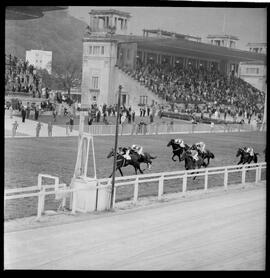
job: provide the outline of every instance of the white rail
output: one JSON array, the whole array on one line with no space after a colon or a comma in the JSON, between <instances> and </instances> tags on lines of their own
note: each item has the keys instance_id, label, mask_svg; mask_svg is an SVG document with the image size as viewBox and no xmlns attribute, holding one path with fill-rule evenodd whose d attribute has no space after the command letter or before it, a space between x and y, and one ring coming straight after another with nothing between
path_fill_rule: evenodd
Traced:
<instances>
[{"instance_id":1,"label":"white rail","mask_svg":"<svg viewBox=\"0 0 270 278\"><path fill-rule=\"evenodd\" d=\"M241 172L241 184L246 184L246 171L255 171L255 184L262 180L261 179L262 169L266 169L266 162L261 163L242 165L234 165L218 167L213 167L193 170L168 172L157 173L138 175L123 177L115 177L115 187L113 199L113 207L115 204L115 198L117 190L120 186L132 185L134 186L133 197L133 201L135 204L138 200L139 194L139 186L144 183L153 182L157 182L158 188L157 198L160 200L164 193L164 180L182 180L182 194L184 195L188 190L188 178L196 176L204 176L204 191L207 191L209 186L208 179L210 175L223 175L223 186L226 191L228 188L228 179L230 173ZM4 199L6 200L17 199L36 196L38 199L37 218L40 218L44 209L45 196L54 194L58 200L62 198L62 205L65 205L67 194L71 193L75 194L80 190L86 190L85 188L81 189L75 189L66 187L66 184L59 184L59 179L60 178L48 175L40 174L38 177L38 186L27 187L14 189L6 189L4 193L5 195ZM102 179L98 179L98 186L89 186L87 190L94 190L107 188L110 195L111 189L111 178L106 178ZM42 178L51 178L56 182L52 185L42 184ZM72 213L75 213L75 205L72 203ZM28 192L33 191L35 192L28 193ZM76 198L72 198L74 201Z\"/></svg>"}]
</instances>

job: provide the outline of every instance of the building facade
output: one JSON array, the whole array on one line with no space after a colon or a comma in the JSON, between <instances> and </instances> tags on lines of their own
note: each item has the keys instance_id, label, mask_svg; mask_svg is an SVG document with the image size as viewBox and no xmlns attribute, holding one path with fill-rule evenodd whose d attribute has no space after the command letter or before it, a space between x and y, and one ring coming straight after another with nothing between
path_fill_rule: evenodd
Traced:
<instances>
[{"instance_id":1,"label":"building facade","mask_svg":"<svg viewBox=\"0 0 270 278\"><path fill-rule=\"evenodd\" d=\"M89 106L94 103L101 105L106 104L108 105L117 103L117 93L119 85L123 86L121 103L127 106L137 107L139 105L151 105L154 103L164 103L164 100L158 97L139 82L131 78L127 73L133 71L139 61L147 65L151 63L159 64L166 63L172 66L192 67L197 69L202 68L210 70L219 70L222 74L239 76L239 68L240 62L245 62L260 61L265 63L266 58L265 54L246 51L235 49L235 43L238 38L231 36L224 38L224 46L221 39L221 45L205 43L200 42L200 38L178 34L161 30L143 30L144 36L136 36L129 33L129 22L131 17L129 13L111 9L109 10L91 10L90 14L90 23L85 32L83 40L83 54L82 77L81 91L82 95L82 105Z\"/></svg>"},{"instance_id":2,"label":"building facade","mask_svg":"<svg viewBox=\"0 0 270 278\"><path fill-rule=\"evenodd\" d=\"M26 52L26 60L36 68L39 69L46 69L50 75L52 72L52 53L51 51L35 50L29 50L27 51Z\"/></svg>"}]
</instances>

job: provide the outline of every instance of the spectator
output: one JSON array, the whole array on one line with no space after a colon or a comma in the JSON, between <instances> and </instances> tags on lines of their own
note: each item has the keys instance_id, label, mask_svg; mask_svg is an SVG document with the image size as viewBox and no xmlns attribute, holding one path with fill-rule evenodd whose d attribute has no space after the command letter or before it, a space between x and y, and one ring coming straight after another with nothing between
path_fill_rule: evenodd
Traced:
<instances>
[{"instance_id":1,"label":"spectator","mask_svg":"<svg viewBox=\"0 0 270 278\"><path fill-rule=\"evenodd\" d=\"M23 106L21 111L22 117L22 122L24 123L25 122L26 112L25 107Z\"/></svg>"},{"instance_id":2,"label":"spectator","mask_svg":"<svg viewBox=\"0 0 270 278\"><path fill-rule=\"evenodd\" d=\"M39 137L40 131L42 126L40 122L38 122L36 126L36 137Z\"/></svg>"},{"instance_id":3,"label":"spectator","mask_svg":"<svg viewBox=\"0 0 270 278\"><path fill-rule=\"evenodd\" d=\"M12 137L15 137L16 136L16 132L19 125L18 124L16 120L15 121L12 125Z\"/></svg>"},{"instance_id":4,"label":"spectator","mask_svg":"<svg viewBox=\"0 0 270 278\"><path fill-rule=\"evenodd\" d=\"M31 107L30 109L30 104L31 103L27 102L26 113L26 118L29 119L30 113Z\"/></svg>"},{"instance_id":5,"label":"spectator","mask_svg":"<svg viewBox=\"0 0 270 278\"><path fill-rule=\"evenodd\" d=\"M74 122L74 120L73 115L70 115L70 132L72 133Z\"/></svg>"},{"instance_id":6,"label":"spectator","mask_svg":"<svg viewBox=\"0 0 270 278\"><path fill-rule=\"evenodd\" d=\"M52 122L49 122L48 125L48 136L51 137L52 137L52 130L53 126Z\"/></svg>"},{"instance_id":7,"label":"spectator","mask_svg":"<svg viewBox=\"0 0 270 278\"><path fill-rule=\"evenodd\" d=\"M210 132L212 133L214 129L214 122L211 122L210 127Z\"/></svg>"},{"instance_id":8,"label":"spectator","mask_svg":"<svg viewBox=\"0 0 270 278\"><path fill-rule=\"evenodd\" d=\"M13 117L13 110L12 105L10 105L9 109L9 113L11 120Z\"/></svg>"}]
</instances>

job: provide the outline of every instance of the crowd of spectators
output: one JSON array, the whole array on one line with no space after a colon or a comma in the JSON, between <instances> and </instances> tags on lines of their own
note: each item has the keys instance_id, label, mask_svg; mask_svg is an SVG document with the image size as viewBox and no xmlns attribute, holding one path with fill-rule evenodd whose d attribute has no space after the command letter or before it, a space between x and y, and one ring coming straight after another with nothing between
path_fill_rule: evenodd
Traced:
<instances>
[{"instance_id":1,"label":"crowd of spectators","mask_svg":"<svg viewBox=\"0 0 270 278\"><path fill-rule=\"evenodd\" d=\"M189 65L189 66L185 68L179 64L172 66L167 63L159 64L152 62L144 64L138 60L135 70L125 69L125 72L138 81L153 92L167 101L172 103L195 104L195 105L212 103L216 107L221 106L234 107L234 110L241 113L251 113L251 111L260 109L264 103L264 94L243 80L233 75L229 76L222 74L214 68L211 70L201 67L197 69Z\"/></svg>"},{"instance_id":2,"label":"crowd of spectators","mask_svg":"<svg viewBox=\"0 0 270 278\"><path fill-rule=\"evenodd\" d=\"M41 77L38 75L36 70L33 65L29 64L28 61L24 61L23 59L10 55L5 55L5 90L12 92L22 92L31 94L34 97L41 97Z\"/></svg>"}]
</instances>

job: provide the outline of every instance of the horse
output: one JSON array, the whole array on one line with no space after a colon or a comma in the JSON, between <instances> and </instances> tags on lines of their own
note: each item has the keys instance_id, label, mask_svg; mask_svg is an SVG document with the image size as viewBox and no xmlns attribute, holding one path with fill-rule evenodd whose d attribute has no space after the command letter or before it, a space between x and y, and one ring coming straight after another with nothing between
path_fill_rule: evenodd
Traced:
<instances>
[{"instance_id":1,"label":"horse","mask_svg":"<svg viewBox=\"0 0 270 278\"><path fill-rule=\"evenodd\" d=\"M146 163L147 165L147 169L151 170L150 169L152 164L152 159L156 159L158 157L156 156L152 156L147 152L143 152L143 155L139 155L138 153L133 150L131 150L130 154L133 154L138 156L138 159L139 163Z\"/></svg>"},{"instance_id":2,"label":"horse","mask_svg":"<svg viewBox=\"0 0 270 278\"><path fill-rule=\"evenodd\" d=\"M237 165L242 164L248 163L249 165L253 160L255 164L256 162L257 164L258 158L257 156L259 155L259 153L255 153L254 151L254 156L252 156L248 153L242 148L238 148L236 155L236 157L241 156L240 160L237 164Z\"/></svg>"},{"instance_id":3,"label":"horse","mask_svg":"<svg viewBox=\"0 0 270 278\"><path fill-rule=\"evenodd\" d=\"M195 169L197 168L198 169L202 167L207 167L206 163L205 163L203 158L199 155L198 156L198 160L194 160L190 154L189 155L188 151L183 151L183 153L181 157L181 161L184 160L185 160L185 168L186 170ZM194 176L193 180L195 180L196 176ZM194 173L193 171L192 174Z\"/></svg>"},{"instance_id":4,"label":"horse","mask_svg":"<svg viewBox=\"0 0 270 278\"><path fill-rule=\"evenodd\" d=\"M185 151L188 150L190 148L187 144L183 144L186 146L184 148L179 145L180 144L175 143L175 139L171 139L167 145L167 147L172 146L173 151L173 155L171 159L174 161L177 161L173 158L176 156L178 156L179 160L180 163L180 160L181 162L180 157L184 149Z\"/></svg>"},{"instance_id":5,"label":"horse","mask_svg":"<svg viewBox=\"0 0 270 278\"><path fill-rule=\"evenodd\" d=\"M197 150L199 155L203 158L203 160L207 159L207 163L206 165L208 166L210 162L210 159L214 159L215 158L214 154L210 151L211 150L205 149L205 152L201 152L194 143L191 147L191 149L196 150Z\"/></svg>"},{"instance_id":6,"label":"horse","mask_svg":"<svg viewBox=\"0 0 270 278\"><path fill-rule=\"evenodd\" d=\"M137 174L138 169L142 175L143 173L143 172L140 167L140 164L138 155L134 154L130 154L131 160L128 160L121 155L122 154L117 153L116 162L116 171L117 169L120 173L122 177L123 175L121 168L130 165L134 166L135 171L136 176ZM107 158L109 158L115 155L115 152L113 148L112 149L107 156ZM113 171L109 177L110 178L112 177Z\"/></svg>"}]
</instances>

